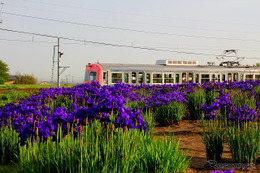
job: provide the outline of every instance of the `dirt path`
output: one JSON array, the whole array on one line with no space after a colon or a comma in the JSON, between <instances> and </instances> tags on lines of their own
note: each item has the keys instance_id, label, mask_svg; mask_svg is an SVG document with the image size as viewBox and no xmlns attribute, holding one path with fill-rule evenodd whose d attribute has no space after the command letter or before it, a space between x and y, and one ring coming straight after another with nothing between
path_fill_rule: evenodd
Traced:
<instances>
[{"instance_id":1,"label":"dirt path","mask_svg":"<svg viewBox=\"0 0 260 173\"><path fill-rule=\"evenodd\" d=\"M187 173L210 173L210 172L215 169L212 168L207 164L205 147L202 141L202 128L199 121L183 120L180 125L181 126L175 125L168 127L155 127L154 131L154 135L157 136L169 136L169 134L174 134L175 139L180 139L180 143L181 147L184 151L188 151L188 156L192 157L192 161L191 162L190 167L187 171ZM225 142L224 147L224 151L222 157L224 161L222 162L230 162L232 161L230 152L228 146ZM242 171L236 170L235 169L234 173L243 173L247 172L254 173L260 173L260 153L258 159L257 164L257 168L255 169L250 169Z\"/></svg>"}]
</instances>

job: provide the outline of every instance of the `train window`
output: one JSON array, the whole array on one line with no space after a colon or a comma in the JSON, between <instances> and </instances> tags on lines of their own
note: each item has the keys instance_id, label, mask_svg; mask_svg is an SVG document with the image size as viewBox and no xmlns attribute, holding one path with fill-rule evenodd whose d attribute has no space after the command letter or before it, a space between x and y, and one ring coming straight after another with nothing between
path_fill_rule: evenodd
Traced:
<instances>
[{"instance_id":1,"label":"train window","mask_svg":"<svg viewBox=\"0 0 260 173\"><path fill-rule=\"evenodd\" d=\"M180 78L179 74L176 74L176 83L180 83Z\"/></svg>"},{"instance_id":2,"label":"train window","mask_svg":"<svg viewBox=\"0 0 260 173\"><path fill-rule=\"evenodd\" d=\"M240 81L243 81L243 74L241 74L240 77Z\"/></svg>"},{"instance_id":3,"label":"train window","mask_svg":"<svg viewBox=\"0 0 260 173\"><path fill-rule=\"evenodd\" d=\"M255 80L260 80L260 75L255 75Z\"/></svg>"},{"instance_id":4,"label":"train window","mask_svg":"<svg viewBox=\"0 0 260 173\"><path fill-rule=\"evenodd\" d=\"M112 73L112 83L122 82L122 73Z\"/></svg>"},{"instance_id":5,"label":"train window","mask_svg":"<svg viewBox=\"0 0 260 173\"><path fill-rule=\"evenodd\" d=\"M132 72L132 83L135 84L136 82L136 72Z\"/></svg>"},{"instance_id":6,"label":"train window","mask_svg":"<svg viewBox=\"0 0 260 173\"><path fill-rule=\"evenodd\" d=\"M216 82L220 82L220 74L218 74Z\"/></svg>"},{"instance_id":7,"label":"train window","mask_svg":"<svg viewBox=\"0 0 260 173\"><path fill-rule=\"evenodd\" d=\"M238 73L234 73L233 76L233 81L238 81Z\"/></svg>"},{"instance_id":8,"label":"train window","mask_svg":"<svg viewBox=\"0 0 260 173\"><path fill-rule=\"evenodd\" d=\"M124 83L129 83L129 75L130 74L126 73L124 75Z\"/></svg>"},{"instance_id":9,"label":"train window","mask_svg":"<svg viewBox=\"0 0 260 173\"><path fill-rule=\"evenodd\" d=\"M173 83L173 74L164 74L164 83Z\"/></svg>"},{"instance_id":10,"label":"train window","mask_svg":"<svg viewBox=\"0 0 260 173\"><path fill-rule=\"evenodd\" d=\"M198 83L199 83L199 74L196 74L195 77L195 82Z\"/></svg>"},{"instance_id":11,"label":"train window","mask_svg":"<svg viewBox=\"0 0 260 173\"><path fill-rule=\"evenodd\" d=\"M146 75L146 83L150 83L151 79L151 76L148 72Z\"/></svg>"},{"instance_id":12,"label":"train window","mask_svg":"<svg viewBox=\"0 0 260 173\"><path fill-rule=\"evenodd\" d=\"M162 74L153 74L153 83L162 83Z\"/></svg>"},{"instance_id":13,"label":"train window","mask_svg":"<svg viewBox=\"0 0 260 173\"><path fill-rule=\"evenodd\" d=\"M139 72L138 75L138 81L139 83L143 83L144 77L143 72Z\"/></svg>"},{"instance_id":14,"label":"train window","mask_svg":"<svg viewBox=\"0 0 260 173\"><path fill-rule=\"evenodd\" d=\"M232 74L230 73L228 73L228 81L232 81Z\"/></svg>"},{"instance_id":15,"label":"train window","mask_svg":"<svg viewBox=\"0 0 260 173\"><path fill-rule=\"evenodd\" d=\"M212 80L214 83L215 79L215 74L212 74L211 82Z\"/></svg>"},{"instance_id":16,"label":"train window","mask_svg":"<svg viewBox=\"0 0 260 173\"><path fill-rule=\"evenodd\" d=\"M210 80L210 75L208 74L202 74L201 77L201 83L205 82L209 82Z\"/></svg>"},{"instance_id":17,"label":"train window","mask_svg":"<svg viewBox=\"0 0 260 173\"><path fill-rule=\"evenodd\" d=\"M90 72L90 76L89 77L90 81L96 81L96 72Z\"/></svg>"},{"instance_id":18,"label":"train window","mask_svg":"<svg viewBox=\"0 0 260 173\"><path fill-rule=\"evenodd\" d=\"M223 83L226 79L225 76L227 75L223 74L222 75L222 81Z\"/></svg>"},{"instance_id":19,"label":"train window","mask_svg":"<svg viewBox=\"0 0 260 173\"><path fill-rule=\"evenodd\" d=\"M188 80L189 82L193 82L193 73L188 73Z\"/></svg>"},{"instance_id":20,"label":"train window","mask_svg":"<svg viewBox=\"0 0 260 173\"><path fill-rule=\"evenodd\" d=\"M104 84L108 84L108 79L107 72L103 72L103 82Z\"/></svg>"},{"instance_id":21,"label":"train window","mask_svg":"<svg viewBox=\"0 0 260 173\"><path fill-rule=\"evenodd\" d=\"M245 75L245 81L252 81L253 79L253 75Z\"/></svg>"},{"instance_id":22,"label":"train window","mask_svg":"<svg viewBox=\"0 0 260 173\"><path fill-rule=\"evenodd\" d=\"M212 74L212 76L211 81L216 82L220 82L220 74Z\"/></svg>"},{"instance_id":23,"label":"train window","mask_svg":"<svg viewBox=\"0 0 260 173\"><path fill-rule=\"evenodd\" d=\"M87 70L85 73L85 81L89 81L89 72Z\"/></svg>"},{"instance_id":24,"label":"train window","mask_svg":"<svg viewBox=\"0 0 260 173\"><path fill-rule=\"evenodd\" d=\"M186 73L182 73L182 83L185 83L187 79L186 78Z\"/></svg>"}]
</instances>

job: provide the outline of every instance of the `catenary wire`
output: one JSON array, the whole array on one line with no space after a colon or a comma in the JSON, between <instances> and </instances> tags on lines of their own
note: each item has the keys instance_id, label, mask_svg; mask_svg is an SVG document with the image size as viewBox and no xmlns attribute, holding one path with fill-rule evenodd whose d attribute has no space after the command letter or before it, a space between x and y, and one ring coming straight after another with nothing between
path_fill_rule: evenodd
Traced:
<instances>
[{"instance_id":1,"label":"catenary wire","mask_svg":"<svg viewBox=\"0 0 260 173\"><path fill-rule=\"evenodd\" d=\"M94 44L108 46L125 48L129 48L145 50L154 51L165 52L176 53L193 55L208 56L223 56L221 55L207 53L189 52L184 51L180 51L165 49L151 47L137 46L121 44L111 43L101 42L89 40L77 39L68 37L64 37L60 36L43 34L30 32L26 31L21 31L8 29L4 28L0 28L0 30L10 32L16 33L23 34L31 35L44 37L53 38L57 39L58 38L77 42ZM228 55L225 57L235 57L233 56L228 56ZM259 59L257 58L259 57L253 57L250 59L255 58Z\"/></svg>"},{"instance_id":2,"label":"catenary wire","mask_svg":"<svg viewBox=\"0 0 260 173\"><path fill-rule=\"evenodd\" d=\"M260 42L260 40L250 39L239 39L233 38L217 37L207 36L195 35L191 35L179 34L163 32L154 31L142 30L131 29L118 27L105 26L101 25L97 25L88 23L84 23L74 22L56 19L50 18L37 17L35 16L20 14L16 13L2 12L4 14L22 17L30 18L34 19L43 20L47 21L64 23L69 24L85 26L100 28L105 29L117 30L142 33L148 34L165 35L170 36L185 37L196 38L209 39L226 40L233 41L237 41L256 42Z\"/></svg>"}]
</instances>

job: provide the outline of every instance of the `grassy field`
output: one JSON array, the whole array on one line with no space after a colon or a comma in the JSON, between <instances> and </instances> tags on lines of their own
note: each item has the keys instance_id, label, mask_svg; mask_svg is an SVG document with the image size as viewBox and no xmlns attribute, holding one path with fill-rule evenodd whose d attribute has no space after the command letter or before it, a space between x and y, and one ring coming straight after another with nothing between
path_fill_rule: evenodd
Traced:
<instances>
[{"instance_id":1,"label":"grassy field","mask_svg":"<svg viewBox=\"0 0 260 173\"><path fill-rule=\"evenodd\" d=\"M56 83L55 85L42 85L38 84L34 85L27 84L29 85L24 84L18 85L20 84L12 84L10 85L0 85L0 89L11 89L9 90L16 89L29 89L42 88L46 88L57 87ZM71 87L75 85L70 84L63 84L65 85L61 85L61 87Z\"/></svg>"}]
</instances>

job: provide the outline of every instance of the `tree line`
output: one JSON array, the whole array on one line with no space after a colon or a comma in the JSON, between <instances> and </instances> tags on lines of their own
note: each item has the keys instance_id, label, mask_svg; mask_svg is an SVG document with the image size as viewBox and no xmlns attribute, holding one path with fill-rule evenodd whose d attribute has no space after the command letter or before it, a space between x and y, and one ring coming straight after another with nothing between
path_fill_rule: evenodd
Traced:
<instances>
[{"instance_id":1,"label":"tree line","mask_svg":"<svg viewBox=\"0 0 260 173\"><path fill-rule=\"evenodd\" d=\"M13 76L13 80L15 80L14 84L37 84L37 80L33 75L23 74L18 74L20 73L17 74ZM7 64L1 60L0 61L0 84L4 84L5 82L10 80L9 68Z\"/></svg>"}]
</instances>

